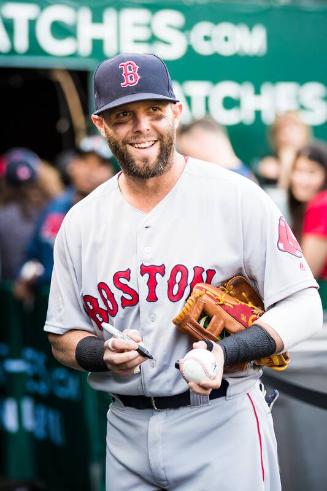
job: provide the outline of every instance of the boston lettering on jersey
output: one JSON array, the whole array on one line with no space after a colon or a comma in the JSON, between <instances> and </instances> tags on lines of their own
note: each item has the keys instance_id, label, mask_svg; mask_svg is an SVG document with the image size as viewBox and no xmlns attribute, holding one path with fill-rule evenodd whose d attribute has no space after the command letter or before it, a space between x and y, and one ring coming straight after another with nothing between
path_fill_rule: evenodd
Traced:
<instances>
[{"instance_id":1,"label":"boston lettering on jersey","mask_svg":"<svg viewBox=\"0 0 327 491\"><path fill-rule=\"evenodd\" d=\"M211 284L216 272L213 268L205 270L202 266L194 266L192 273L184 264L177 264L168 272L164 264L158 265L150 265L140 264L140 275L146 278L146 302L158 302L157 287L159 282L165 282L167 288L166 293L170 302L179 302L183 297L188 286L191 292L196 284L203 282ZM90 319L94 321L99 329L102 329L101 324L108 321L110 317L115 317L120 308L132 307L138 304L139 300L139 294L129 283L131 279L131 268L116 272L113 276L113 287L104 282L99 282L97 287L103 306L100 307L99 298L87 294L83 295L84 308Z\"/></svg>"}]
</instances>

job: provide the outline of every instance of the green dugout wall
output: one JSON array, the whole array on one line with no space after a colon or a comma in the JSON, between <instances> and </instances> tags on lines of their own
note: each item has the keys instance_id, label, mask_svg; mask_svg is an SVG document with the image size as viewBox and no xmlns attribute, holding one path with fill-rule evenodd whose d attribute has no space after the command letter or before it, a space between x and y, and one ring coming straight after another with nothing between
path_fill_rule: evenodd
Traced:
<instances>
[{"instance_id":1,"label":"green dugout wall","mask_svg":"<svg viewBox=\"0 0 327 491\"><path fill-rule=\"evenodd\" d=\"M0 489L17 489L8 487L3 488L1 478L39 483L39 487L32 488L50 491L104 491L106 415L110 401L109 394L94 391L88 386L85 373L72 370L61 365L52 357L51 349L43 330L48 300L48 289L38 290L33 305L23 305L13 297L11 284L2 282L0 286L1 327L0 332ZM33 489L22 485L19 489Z\"/></svg>"},{"instance_id":2,"label":"green dugout wall","mask_svg":"<svg viewBox=\"0 0 327 491\"><path fill-rule=\"evenodd\" d=\"M113 1L107 0L21 1L0 1L0 67L57 67L93 71L98 62L121 51L136 51L155 52L166 60L175 83L176 92L185 105L184 121L209 113L221 123L227 126L237 152L247 162L266 151L266 128L274 119L276 113L288 109L298 109L306 122L313 126L315 137L327 139L327 66L327 5L322 2L285 2L269 1L247 2L193 1Z\"/></svg>"}]
</instances>

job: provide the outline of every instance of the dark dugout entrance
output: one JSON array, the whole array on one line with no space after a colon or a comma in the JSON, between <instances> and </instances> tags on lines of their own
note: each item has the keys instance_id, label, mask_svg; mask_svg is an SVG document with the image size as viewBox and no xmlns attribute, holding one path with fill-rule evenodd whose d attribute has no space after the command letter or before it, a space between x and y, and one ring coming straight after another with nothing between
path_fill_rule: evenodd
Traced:
<instances>
[{"instance_id":1,"label":"dark dugout entrance","mask_svg":"<svg viewBox=\"0 0 327 491\"><path fill-rule=\"evenodd\" d=\"M0 106L1 110L0 127L0 155L12 147L26 147L37 153L41 158L52 162L57 154L63 150L73 148L88 131L88 101L88 90L89 73L84 71L48 69L0 68Z\"/></svg>"}]
</instances>

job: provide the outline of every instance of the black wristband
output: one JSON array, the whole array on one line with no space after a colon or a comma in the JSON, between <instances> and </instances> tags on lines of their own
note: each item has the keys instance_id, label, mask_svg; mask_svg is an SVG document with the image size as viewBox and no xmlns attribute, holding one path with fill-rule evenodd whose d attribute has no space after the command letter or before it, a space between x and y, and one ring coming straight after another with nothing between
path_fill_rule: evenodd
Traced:
<instances>
[{"instance_id":1,"label":"black wristband","mask_svg":"<svg viewBox=\"0 0 327 491\"><path fill-rule=\"evenodd\" d=\"M104 341L94 336L88 336L81 339L77 344L75 351L75 358L77 362L81 367L90 372L103 372L109 370L106 365L103 359L104 352L105 350L104 345Z\"/></svg>"},{"instance_id":2,"label":"black wristband","mask_svg":"<svg viewBox=\"0 0 327 491\"><path fill-rule=\"evenodd\" d=\"M231 365L237 363L254 361L254 360L274 354L276 350L276 342L272 337L265 329L258 325L254 324L250 328L230 336L226 337L218 343L224 351L225 361L225 365Z\"/></svg>"},{"instance_id":3,"label":"black wristband","mask_svg":"<svg viewBox=\"0 0 327 491\"><path fill-rule=\"evenodd\" d=\"M205 342L207 346L207 350L211 352L211 350L212 352L215 344L213 341L206 339L202 340Z\"/></svg>"}]
</instances>

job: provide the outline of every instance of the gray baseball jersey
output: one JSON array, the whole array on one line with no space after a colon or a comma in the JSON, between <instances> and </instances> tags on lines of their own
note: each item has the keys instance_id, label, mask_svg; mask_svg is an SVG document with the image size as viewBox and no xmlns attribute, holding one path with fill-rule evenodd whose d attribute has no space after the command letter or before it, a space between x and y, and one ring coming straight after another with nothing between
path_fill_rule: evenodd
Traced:
<instances>
[{"instance_id":1,"label":"gray baseball jersey","mask_svg":"<svg viewBox=\"0 0 327 491\"><path fill-rule=\"evenodd\" d=\"M115 393L153 396L177 394L186 390L186 384L173 364L191 348L191 341L175 328L171 320L181 308L196 282L219 283L238 273L247 276L263 298L266 308L289 295L316 283L286 222L275 205L257 185L243 177L210 163L189 159L184 171L177 183L164 199L148 213L144 213L131 206L121 194L118 183L119 176L115 176L73 207L66 216L57 238L55 248L55 261L45 331L62 334L71 329L83 329L106 339L108 335L101 329L101 322L109 322L120 330L130 328L140 330L145 346L153 353L155 360L143 362L141 373L123 379L109 373L95 373L90 375L90 382L95 388ZM241 375L259 377L259 372L251 369Z\"/></svg>"}]
</instances>

